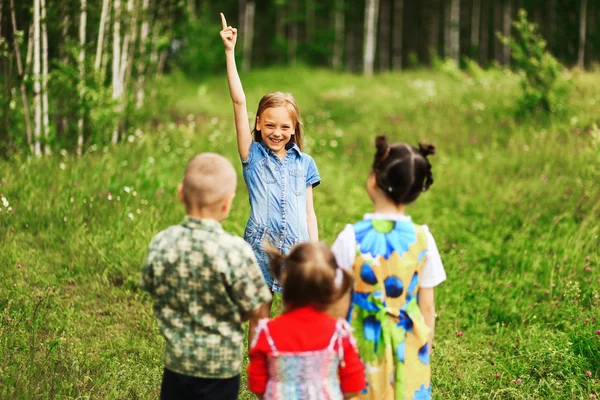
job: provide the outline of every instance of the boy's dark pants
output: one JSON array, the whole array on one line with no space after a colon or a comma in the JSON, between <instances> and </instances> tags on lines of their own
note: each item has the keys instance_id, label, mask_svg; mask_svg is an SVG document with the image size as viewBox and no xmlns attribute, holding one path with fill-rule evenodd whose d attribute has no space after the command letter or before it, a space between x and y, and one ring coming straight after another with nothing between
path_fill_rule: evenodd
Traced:
<instances>
[{"instance_id":1,"label":"boy's dark pants","mask_svg":"<svg viewBox=\"0 0 600 400\"><path fill-rule=\"evenodd\" d=\"M160 400L237 400L240 384L240 375L231 378L221 379L201 378L184 375L171 371L165 368L162 382Z\"/></svg>"}]
</instances>

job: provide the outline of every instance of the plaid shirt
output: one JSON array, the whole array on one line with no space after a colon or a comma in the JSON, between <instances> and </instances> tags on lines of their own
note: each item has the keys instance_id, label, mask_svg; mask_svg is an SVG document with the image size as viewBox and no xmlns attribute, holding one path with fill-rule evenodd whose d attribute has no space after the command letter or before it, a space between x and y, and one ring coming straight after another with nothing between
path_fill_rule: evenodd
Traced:
<instances>
[{"instance_id":1,"label":"plaid shirt","mask_svg":"<svg viewBox=\"0 0 600 400\"><path fill-rule=\"evenodd\" d=\"M191 376L209 378L229 378L239 374L241 369L244 334L242 326L242 315L255 309L261 304L271 300L271 295L264 281L251 248L243 239L225 232L217 221L193 218L186 216L182 224L171 227L159 233L152 239L141 273L140 286L154 297L154 310L161 332L166 340L165 367L171 371Z\"/></svg>"}]
</instances>

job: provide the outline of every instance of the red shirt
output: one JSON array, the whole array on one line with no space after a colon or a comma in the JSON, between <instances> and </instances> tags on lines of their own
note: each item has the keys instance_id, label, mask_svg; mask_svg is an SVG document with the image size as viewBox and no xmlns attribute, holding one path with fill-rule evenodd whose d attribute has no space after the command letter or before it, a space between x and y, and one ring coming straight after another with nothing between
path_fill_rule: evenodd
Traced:
<instances>
[{"instance_id":1,"label":"red shirt","mask_svg":"<svg viewBox=\"0 0 600 400\"><path fill-rule=\"evenodd\" d=\"M269 322L268 329L278 351L285 352L296 352L320 350L327 348L336 329L336 319L309 306L287 312ZM342 341L344 360L344 365L338 368L342 392L347 393L360 392L366 385L363 364L359 358L356 350L352 344L349 337L345 337ZM264 393L268 382L268 362L267 357L272 352L264 332L260 332L256 343L249 352L250 362L248 369L248 384L251 391L257 393Z\"/></svg>"}]
</instances>

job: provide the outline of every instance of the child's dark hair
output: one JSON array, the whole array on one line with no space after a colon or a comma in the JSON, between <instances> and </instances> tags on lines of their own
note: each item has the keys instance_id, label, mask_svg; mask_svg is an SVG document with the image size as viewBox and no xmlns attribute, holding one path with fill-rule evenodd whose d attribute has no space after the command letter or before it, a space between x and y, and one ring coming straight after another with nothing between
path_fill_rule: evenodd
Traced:
<instances>
[{"instance_id":1,"label":"child's dark hair","mask_svg":"<svg viewBox=\"0 0 600 400\"><path fill-rule=\"evenodd\" d=\"M433 178L428 156L435 154L435 148L432 144L419 143L419 148L405 143L398 143L388 144L387 136L378 136L375 142L376 152L372 168L377 184L395 204L407 204L416 200L420 193L426 191L433 183Z\"/></svg>"},{"instance_id":2,"label":"child's dark hair","mask_svg":"<svg viewBox=\"0 0 600 400\"><path fill-rule=\"evenodd\" d=\"M273 274L282 284L283 290L283 300L288 309L298 308L310 305L318 309L323 310L334 303L350 290L353 284L353 278L348 272L338 267L336 260L330 248L326 244L320 243L304 242L293 247L290 253L286 256L269 246L264 246L270 257L270 267Z\"/></svg>"}]
</instances>

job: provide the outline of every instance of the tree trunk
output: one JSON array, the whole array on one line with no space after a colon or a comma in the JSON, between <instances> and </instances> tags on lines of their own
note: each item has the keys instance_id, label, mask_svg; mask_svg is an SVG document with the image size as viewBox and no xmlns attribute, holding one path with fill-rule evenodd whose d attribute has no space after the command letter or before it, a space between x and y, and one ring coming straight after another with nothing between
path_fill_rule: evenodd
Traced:
<instances>
[{"instance_id":1,"label":"tree trunk","mask_svg":"<svg viewBox=\"0 0 600 400\"><path fill-rule=\"evenodd\" d=\"M293 65L296 64L297 51L298 35L298 29L297 16L299 11L299 7L298 0L291 0L290 6L291 6L289 15L291 15L293 19L288 30L289 37L288 38L288 62Z\"/></svg>"},{"instance_id":2,"label":"tree trunk","mask_svg":"<svg viewBox=\"0 0 600 400\"><path fill-rule=\"evenodd\" d=\"M24 81L24 74L19 45L17 41L18 31L16 23L16 15L14 3L14 0L10 0L12 26L13 30L13 45L15 50L15 54L17 62L17 68L20 80L20 87L26 131L27 143L31 150L33 151L32 142L32 132L29 108L25 84Z\"/></svg>"},{"instance_id":3,"label":"tree trunk","mask_svg":"<svg viewBox=\"0 0 600 400\"><path fill-rule=\"evenodd\" d=\"M51 153L49 144L49 108L47 88L48 72L48 42L46 16L46 0L41 0L41 12L42 46L42 122L45 145L45 152L48 156Z\"/></svg>"},{"instance_id":4,"label":"tree trunk","mask_svg":"<svg viewBox=\"0 0 600 400\"><path fill-rule=\"evenodd\" d=\"M504 0L503 15L503 36L508 38L511 34L512 18L512 13L511 0ZM506 66L510 67L511 60L510 49L509 45L503 45L503 61Z\"/></svg>"},{"instance_id":5,"label":"tree trunk","mask_svg":"<svg viewBox=\"0 0 600 400\"><path fill-rule=\"evenodd\" d=\"M489 33L490 11L490 0L482 0L481 17L481 38L479 52L479 62L483 67L487 67L489 60Z\"/></svg>"},{"instance_id":6,"label":"tree trunk","mask_svg":"<svg viewBox=\"0 0 600 400\"><path fill-rule=\"evenodd\" d=\"M124 71L122 74L122 80L124 88L124 93L128 92L128 88L133 68L133 62L135 55L135 50L137 42L138 24L138 4L136 0L131 0L133 8L131 16L130 26L129 31L129 42L128 53L124 53L125 57L126 55L125 65L121 67Z\"/></svg>"},{"instance_id":7,"label":"tree trunk","mask_svg":"<svg viewBox=\"0 0 600 400\"><path fill-rule=\"evenodd\" d=\"M587 28L586 30L587 14L587 0L581 0L580 16L579 23L579 37L578 60L578 68L582 71L584 68L585 56L586 34Z\"/></svg>"},{"instance_id":8,"label":"tree trunk","mask_svg":"<svg viewBox=\"0 0 600 400\"><path fill-rule=\"evenodd\" d=\"M41 48L40 44L41 40L40 29L40 0L34 0L33 22L34 24L34 40L33 63L34 100L34 153L37 157L42 155L41 146L42 115L41 100L41 85L40 81L41 67Z\"/></svg>"},{"instance_id":9,"label":"tree trunk","mask_svg":"<svg viewBox=\"0 0 600 400\"><path fill-rule=\"evenodd\" d=\"M373 70L375 51L377 44L377 25L379 6L379 0L367 0L365 6L365 15L364 22L365 30L364 35L363 58L363 73L368 76L373 75Z\"/></svg>"},{"instance_id":10,"label":"tree trunk","mask_svg":"<svg viewBox=\"0 0 600 400\"><path fill-rule=\"evenodd\" d=\"M137 65L137 77L135 93L136 91L136 108L138 109L143 106L144 98L144 94L145 73L147 53L147 43L149 32L149 15L148 17L149 0L143 0L142 7L142 22L140 30L140 40L139 61Z\"/></svg>"},{"instance_id":11,"label":"tree trunk","mask_svg":"<svg viewBox=\"0 0 600 400\"><path fill-rule=\"evenodd\" d=\"M497 62L501 64L503 61L503 45L497 36L498 33L503 31L502 16L502 0L494 0L494 13L493 11L494 19L494 35L493 39L494 47L494 57Z\"/></svg>"},{"instance_id":12,"label":"tree trunk","mask_svg":"<svg viewBox=\"0 0 600 400\"><path fill-rule=\"evenodd\" d=\"M24 74L24 78L27 80L29 77L31 72L31 68L33 56L33 42L34 44L33 36L34 32L33 27L33 23L30 27L29 32L27 39L27 50L25 62Z\"/></svg>"},{"instance_id":13,"label":"tree trunk","mask_svg":"<svg viewBox=\"0 0 600 400\"><path fill-rule=\"evenodd\" d=\"M113 92L112 97L116 104L116 109L117 115L121 113L119 100L122 94L122 88L120 80L120 60L121 50L120 17L120 6L121 8L120 0L114 0L113 34L112 75L112 80ZM119 128L117 123L114 128L111 141L114 145L119 141Z\"/></svg>"},{"instance_id":14,"label":"tree trunk","mask_svg":"<svg viewBox=\"0 0 600 400\"><path fill-rule=\"evenodd\" d=\"M8 130L9 123L8 120L9 105L11 101L10 96L10 81L9 66L12 60L7 53L5 58L0 58L0 64L2 67L4 96L2 104L3 104L3 124L0 128L0 154L4 156L11 146L9 145L10 137ZM4 4L3 0L0 0L0 53L5 51L4 44L6 43L3 39L2 31L3 23L3 8Z\"/></svg>"},{"instance_id":15,"label":"tree trunk","mask_svg":"<svg viewBox=\"0 0 600 400\"><path fill-rule=\"evenodd\" d=\"M106 23L107 19L107 14L110 14L109 7L109 0L103 0L102 9L97 42L96 56L95 58L94 69L97 75L99 73L102 61L102 57L103 45Z\"/></svg>"},{"instance_id":16,"label":"tree trunk","mask_svg":"<svg viewBox=\"0 0 600 400\"><path fill-rule=\"evenodd\" d=\"M344 47L345 16L344 13L344 0L335 0L334 20L335 30L335 39L333 52L332 65L333 69L338 70L342 67L342 59Z\"/></svg>"},{"instance_id":17,"label":"tree trunk","mask_svg":"<svg viewBox=\"0 0 600 400\"><path fill-rule=\"evenodd\" d=\"M394 70L400 70L402 67L403 36L403 16L404 0L394 0L393 11L393 20L392 24L393 28L392 37L392 66Z\"/></svg>"},{"instance_id":18,"label":"tree trunk","mask_svg":"<svg viewBox=\"0 0 600 400\"><path fill-rule=\"evenodd\" d=\"M479 49L480 28L481 16L481 0L473 0L471 19L471 34L470 43L471 53L471 57L478 53Z\"/></svg>"},{"instance_id":19,"label":"tree trunk","mask_svg":"<svg viewBox=\"0 0 600 400\"><path fill-rule=\"evenodd\" d=\"M380 22L379 39L379 67L381 71L386 71L390 69L390 45L391 23L391 0L381 0Z\"/></svg>"},{"instance_id":20,"label":"tree trunk","mask_svg":"<svg viewBox=\"0 0 600 400\"><path fill-rule=\"evenodd\" d=\"M423 60L425 60L429 63L431 63L432 59L439 56L439 43L440 21L441 9L439 0L429 0L423 3L424 7L421 11L421 16L423 23L422 28L424 32L423 36L425 40L422 46L424 46L424 51L422 55Z\"/></svg>"},{"instance_id":21,"label":"tree trunk","mask_svg":"<svg viewBox=\"0 0 600 400\"><path fill-rule=\"evenodd\" d=\"M450 51L449 56L455 61L457 65L459 64L460 28L460 0L451 0L450 9Z\"/></svg>"},{"instance_id":22,"label":"tree trunk","mask_svg":"<svg viewBox=\"0 0 600 400\"><path fill-rule=\"evenodd\" d=\"M104 33L103 47L102 50L101 64L99 73L100 81L103 87L106 80L108 63L110 59L109 54L109 49L111 45L110 40L111 36L111 32L112 14L111 9L110 0L109 1L109 7L107 11L106 22Z\"/></svg>"},{"instance_id":23,"label":"tree trunk","mask_svg":"<svg viewBox=\"0 0 600 400\"><path fill-rule=\"evenodd\" d=\"M81 10L79 31L80 49L78 58L79 78L78 87L79 85L79 108L78 112L79 116L78 121L77 148L77 154L81 156L82 152L84 139L84 100L86 87L85 78L85 57L86 35L87 7L86 0L81 0Z\"/></svg>"},{"instance_id":24,"label":"tree trunk","mask_svg":"<svg viewBox=\"0 0 600 400\"><path fill-rule=\"evenodd\" d=\"M69 124L67 112L67 106L68 100L61 96L58 99L57 111L59 111L61 115L59 124L57 126L57 137L64 135L68 132ZM68 11L68 5L63 4L61 8L61 14L62 28L61 33L64 40L68 40L69 29L71 20ZM69 62L69 51L63 47L59 50L60 56L60 61L63 68L67 66Z\"/></svg>"},{"instance_id":25,"label":"tree trunk","mask_svg":"<svg viewBox=\"0 0 600 400\"><path fill-rule=\"evenodd\" d=\"M253 0L246 3L244 19L244 26L246 30L244 35L243 46L243 54L242 71L248 71L251 66L252 51L254 30L254 21L255 7L255 3Z\"/></svg>"},{"instance_id":26,"label":"tree trunk","mask_svg":"<svg viewBox=\"0 0 600 400\"><path fill-rule=\"evenodd\" d=\"M120 81L123 86L123 92L125 92L124 82L127 66L127 62L129 51L129 46L132 34L135 30L133 26L133 21L132 14L133 16L134 5L133 0L128 0L126 8L127 12L127 25L123 25L124 34L122 48L121 47L120 73L119 77ZM126 26L129 29L125 30Z\"/></svg>"}]
</instances>

